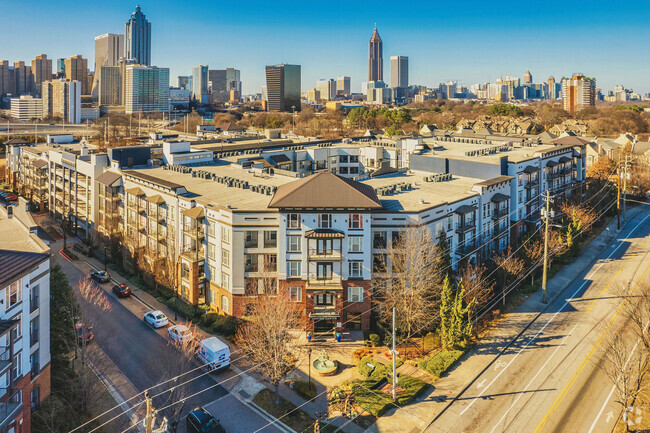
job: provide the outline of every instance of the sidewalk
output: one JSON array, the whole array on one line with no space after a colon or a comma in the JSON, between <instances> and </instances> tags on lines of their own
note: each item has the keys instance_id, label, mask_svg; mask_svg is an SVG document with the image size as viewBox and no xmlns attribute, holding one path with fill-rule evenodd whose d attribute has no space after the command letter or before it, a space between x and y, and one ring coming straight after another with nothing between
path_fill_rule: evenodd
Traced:
<instances>
[{"instance_id":1,"label":"sidewalk","mask_svg":"<svg viewBox=\"0 0 650 433\"><path fill-rule=\"evenodd\" d=\"M408 432L420 432L445 409L461 393L474 381L478 374L488 368L498 355L551 303L571 284L577 279L583 277L584 271L594 263L602 251L620 233L616 228L616 218L614 218L598 236L584 248L582 254L571 263L565 266L547 282L548 305L541 302L542 294L540 289L534 293L515 311L504 316L498 326L490 331L463 359L450 373L437 381L430 390L409 406L390 410L378 419L376 423L365 431L369 433L383 433L399 431ZM642 205L627 211L628 222L644 210Z\"/></svg>"}]
</instances>

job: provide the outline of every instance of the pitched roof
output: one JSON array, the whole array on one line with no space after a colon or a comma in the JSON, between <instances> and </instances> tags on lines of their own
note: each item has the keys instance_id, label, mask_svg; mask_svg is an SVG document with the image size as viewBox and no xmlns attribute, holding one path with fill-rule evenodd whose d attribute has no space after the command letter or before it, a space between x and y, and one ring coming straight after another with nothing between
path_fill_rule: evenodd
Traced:
<instances>
[{"instance_id":1,"label":"pitched roof","mask_svg":"<svg viewBox=\"0 0 650 433\"><path fill-rule=\"evenodd\" d=\"M221 128L223 132L224 131L240 131L245 130L245 128L241 126L231 122L230 122L225 125L225 126Z\"/></svg>"},{"instance_id":2,"label":"pitched roof","mask_svg":"<svg viewBox=\"0 0 650 433\"><path fill-rule=\"evenodd\" d=\"M2 249L0 252L0 269L4 270L0 274L0 287L4 287L23 276L36 266L49 258L49 254L22 251L8 250Z\"/></svg>"},{"instance_id":3,"label":"pitched roof","mask_svg":"<svg viewBox=\"0 0 650 433\"><path fill-rule=\"evenodd\" d=\"M14 139L10 139L4 144L7 145L16 145L31 144L30 142L23 139L17 138L12 138Z\"/></svg>"},{"instance_id":4,"label":"pitched roof","mask_svg":"<svg viewBox=\"0 0 650 433\"><path fill-rule=\"evenodd\" d=\"M157 205L165 203L164 199L159 195L157 193L157 195L146 197L145 200L151 203L157 204Z\"/></svg>"},{"instance_id":5,"label":"pitched roof","mask_svg":"<svg viewBox=\"0 0 650 433\"><path fill-rule=\"evenodd\" d=\"M195 207L187 209L182 210L181 213L186 216L190 217L192 219L199 219L204 218L205 215L203 207L199 206L195 206Z\"/></svg>"},{"instance_id":6,"label":"pitched roof","mask_svg":"<svg viewBox=\"0 0 650 433\"><path fill-rule=\"evenodd\" d=\"M121 174L108 171L107 171L99 175L96 179L96 181L104 185L108 186L112 186L115 182L121 178Z\"/></svg>"},{"instance_id":7,"label":"pitched roof","mask_svg":"<svg viewBox=\"0 0 650 433\"><path fill-rule=\"evenodd\" d=\"M552 141L553 144L560 145L584 145L589 143L589 141L574 135L566 135L568 136L563 136Z\"/></svg>"},{"instance_id":8,"label":"pitched roof","mask_svg":"<svg viewBox=\"0 0 650 433\"><path fill-rule=\"evenodd\" d=\"M498 193L497 193L492 196L491 201L497 203L505 201L509 199L510 197L504 194Z\"/></svg>"},{"instance_id":9,"label":"pitched roof","mask_svg":"<svg viewBox=\"0 0 650 433\"><path fill-rule=\"evenodd\" d=\"M37 169L45 166L48 164L47 161L40 159L35 159L31 164L34 168L38 168Z\"/></svg>"},{"instance_id":10,"label":"pitched roof","mask_svg":"<svg viewBox=\"0 0 650 433\"><path fill-rule=\"evenodd\" d=\"M136 196L140 196L145 195L145 193L141 188L137 187L133 187L125 191L126 193L131 194Z\"/></svg>"},{"instance_id":11,"label":"pitched roof","mask_svg":"<svg viewBox=\"0 0 650 433\"><path fill-rule=\"evenodd\" d=\"M329 172L321 172L278 187L268 206L272 208L355 208L378 209L383 208L374 188L369 185L338 176Z\"/></svg>"}]
</instances>

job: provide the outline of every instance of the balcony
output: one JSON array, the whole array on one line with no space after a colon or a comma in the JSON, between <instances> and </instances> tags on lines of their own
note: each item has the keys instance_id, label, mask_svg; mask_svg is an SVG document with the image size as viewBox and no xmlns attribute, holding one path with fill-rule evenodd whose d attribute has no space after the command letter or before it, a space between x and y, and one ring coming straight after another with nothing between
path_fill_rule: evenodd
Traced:
<instances>
[{"instance_id":1,"label":"balcony","mask_svg":"<svg viewBox=\"0 0 650 433\"><path fill-rule=\"evenodd\" d=\"M492 219L497 220L502 218L508 216L509 212L508 208L499 208L497 209L493 209L492 218Z\"/></svg>"},{"instance_id":2,"label":"balcony","mask_svg":"<svg viewBox=\"0 0 650 433\"><path fill-rule=\"evenodd\" d=\"M334 306L314 306L314 310L310 314L310 318L315 319L336 319L340 317L340 313L338 312Z\"/></svg>"},{"instance_id":3,"label":"balcony","mask_svg":"<svg viewBox=\"0 0 650 433\"><path fill-rule=\"evenodd\" d=\"M329 278L323 277L316 274L309 274L309 279L307 283L307 289L338 289L343 290L341 285L342 281L340 276L333 276Z\"/></svg>"},{"instance_id":4,"label":"balcony","mask_svg":"<svg viewBox=\"0 0 650 433\"><path fill-rule=\"evenodd\" d=\"M468 241L464 243L462 243L462 242L456 250L456 254L463 256L473 253L477 249L476 244L474 241Z\"/></svg>"},{"instance_id":5,"label":"balcony","mask_svg":"<svg viewBox=\"0 0 650 433\"><path fill-rule=\"evenodd\" d=\"M9 347L0 347L0 374L2 374L12 365L11 358L11 352Z\"/></svg>"},{"instance_id":6,"label":"balcony","mask_svg":"<svg viewBox=\"0 0 650 433\"><path fill-rule=\"evenodd\" d=\"M476 221L473 220L469 221L464 221L460 223L457 223L456 228L456 232L458 233L462 233L475 229L475 222Z\"/></svg>"},{"instance_id":7,"label":"balcony","mask_svg":"<svg viewBox=\"0 0 650 433\"><path fill-rule=\"evenodd\" d=\"M506 225L499 225L495 224L495 225L493 228L493 237L498 237L502 235L508 231L508 226Z\"/></svg>"},{"instance_id":8,"label":"balcony","mask_svg":"<svg viewBox=\"0 0 650 433\"><path fill-rule=\"evenodd\" d=\"M529 178L524 186L524 188L529 189L533 188L539 185L539 179L537 178L531 178L530 180Z\"/></svg>"},{"instance_id":9,"label":"balcony","mask_svg":"<svg viewBox=\"0 0 650 433\"><path fill-rule=\"evenodd\" d=\"M182 253L183 256L188 259L194 261L200 261L204 260L205 255L204 253L204 249L201 245L201 247L197 249L197 247L185 247Z\"/></svg>"},{"instance_id":10,"label":"balcony","mask_svg":"<svg viewBox=\"0 0 650 433\"><path fill-rule=\"evenodd\" d=\"M537 210L531 213L527 212L527 215L524 220L527 222L532 223L536 223L540 221L540 212L541 211Z\"/></svg>"},{"instance_id":11,"label":"balcony","mask_svg":"<svg viewBox=\"0 0 650 433\"><path fill-rule=\"evenodd\" d=\"M0 403L0 429L3 431L16 417L23 407L22 402L22 394L20 390L16 390L9 398L4 401Z\"/></svg>"},{"instance_id":12,"label":"balcony","mask_svg":"<svg viewBox=\"0 0 650 433\"><path fill-rule=\"evenodd\" d=\"M330 261L335 260L340 261L342 256L340 248L310 248L308 254L308 258L311 260L326 260Z\"/></svg>"}]
</instances>

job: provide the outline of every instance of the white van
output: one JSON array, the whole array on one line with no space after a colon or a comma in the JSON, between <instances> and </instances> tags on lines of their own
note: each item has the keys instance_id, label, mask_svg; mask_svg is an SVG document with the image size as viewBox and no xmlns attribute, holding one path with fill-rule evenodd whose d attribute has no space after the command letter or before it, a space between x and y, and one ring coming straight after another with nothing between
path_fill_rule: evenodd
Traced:
<instances>
[{"instance_id":1,"label":"white van","mask_svg":"<svg viewBox=\"0 0 650 433\"><path fill-rule=\"evenodd\" d=\"M216 370L226 368L230 365L230 351L229 346L221 341L216 337L213 336L205 339L200 342L198 347L197 358L212 370Z\"/></svg>"}]
</instances>

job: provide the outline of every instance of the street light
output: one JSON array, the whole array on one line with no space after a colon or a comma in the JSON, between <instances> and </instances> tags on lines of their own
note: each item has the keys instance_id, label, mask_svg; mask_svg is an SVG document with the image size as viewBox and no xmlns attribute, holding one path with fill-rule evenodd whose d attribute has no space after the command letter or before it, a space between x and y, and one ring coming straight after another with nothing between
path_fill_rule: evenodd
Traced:
<instances>
[{"instance_id":1,"label":"street light","mask_svg":"<svg viewBox=\"0 0 650 433\"><path fill-rule=\"evenodd\" d=\"M294 129L295 131L295 106L296 105L292 106L292 134L295 134Z\"/></svg>"},{"instance_id":2,"label":"street light","mask_svg":"<svg viewBox=\"0 0 650 433\"><path fill-rule=\"evenodd\" d=\"M104 246L104 271L107 271L107 246Z\"/></svg>"},{"instance_id":3,"label":"street light","mask_svg":"<svg viewBox=\"0 0 650 433\"><path fill-rule=\"evenodd\" d=\"M311 385L311 360L312 348L310 347L307 349L308 353L308 369L309 385Z\"/></svg>"}]
</instances>

